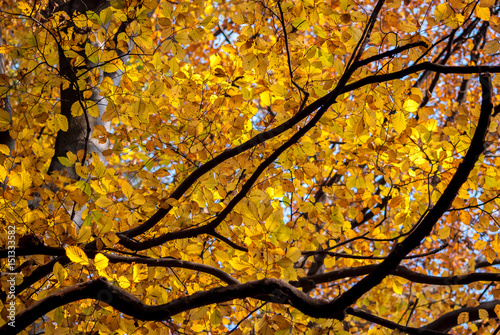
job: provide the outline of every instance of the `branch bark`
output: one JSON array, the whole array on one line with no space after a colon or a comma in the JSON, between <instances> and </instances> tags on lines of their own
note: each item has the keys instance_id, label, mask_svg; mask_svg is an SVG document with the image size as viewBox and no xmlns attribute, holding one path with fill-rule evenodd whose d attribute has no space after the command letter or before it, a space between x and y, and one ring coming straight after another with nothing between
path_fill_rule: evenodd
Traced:
<instances>
[{"instance_id":1,"label":"branch bark","mask_svg":"<svg viewBox=\"0 0 500 335\"><path fill-rule=\"evenodd\" d=\"M382 263L371 273L343 294L336 300L336 304L341 308L346 308L354 303L367 292L377 285L398 266L402 259L418 246L424 238L430 234L434 226L446 211L451 207L452 203L461 187L466 181L468 177L484 148L484 143L490 121L490 117L493 109L492 100L492 89L491 78L489 74L484 74L480 76L480 81L482 89L482 100L481 111L477 127L468 150L464 158L458 167L453 177L436 204L413 230L404 241L395 245L392 251Z\"/></svg>"}]
</instances>

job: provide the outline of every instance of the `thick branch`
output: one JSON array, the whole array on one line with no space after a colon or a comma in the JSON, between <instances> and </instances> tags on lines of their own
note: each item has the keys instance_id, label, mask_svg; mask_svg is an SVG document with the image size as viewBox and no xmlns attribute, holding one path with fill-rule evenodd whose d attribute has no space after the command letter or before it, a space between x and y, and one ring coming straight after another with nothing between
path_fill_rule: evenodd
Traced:
<instances>
[{"instance_id":1,"label":"thick branch","mask_svg":"<svg viewBox=\"0 0 500 335\"><path fill-rule=\"evenodd\" d=\"M231 149L226 150L218 156L201 166L187 177L172 193L170 197L178 200L200 177L221 163L253 147L279 135L285 131L290 129L299 122L319 108L321 108L322 113L318 112L316 115L323 115L326 110L334 103L337 96L360 88L366 85L375 83L379 83L402 78L415 73L425 70L448 74L471 74L487 72L492 73L500 73L500 66L447 66L435 64L428 62L424 62L399 71L387 74L369 76L347 85L341 88L338 86L331 92L306 107L290 119L279 126L270 130L261 133L244 143ZM141 250L135 242L128 239L139 235L150 229L162 219L169 211L172 207L160 208L155 214L142 224L127 231L121 234L121 238L120 243L135 250ZM191 237L208 232L207 228L200 227L171 233L168 236L161 239L167 241L171 240Z\"/></svg>"},{"instance_id":2,"label":"thick branch","mask_svg":"<svg viewBox=\"0 0 500 335\"><path fill-rule=\"evenodd\" d=\"M487 310L489 318L498 318L494 310L496 305L500 304L500 300L495 300L493 301L480 303L477 307L466 307L455 310L445 314L440 317L434 321L421 328L423 329L447 332L453 328L459 325L457 321L460 314L465 312L469 313L469 322L480 320L479 314L479 310L482 309Z\"/></svg>"},{"instance_id":3,"label":"thick branch","mask_svg":"<svg viewBox=\"0 0 500 335\"><path fill-rule=\"evenodd\" d=\"M170 209L170 205L167 209L161 209L157 212L148 220L144 224L118 235L120 238L120 243L131 250L143 250L175 239L193 237L202 234L206 234L212 232L227 216L238 202L242 200L253 185L257 180L262 172L284 152L294 144L304 135L317 124L324 114L335 101L338 96L345 90L345 86L357 68L355 65L361 56L362 51L368 40L372 29L378 15L383 5L384 0L379 0L371 16L368 24L350 59L349 64L355 64L348 66L333 91L305 108L289 120L276 128L262 133L245 143L235 148L227 150L223 153L199 168L185 179L177 189L172 193L171 198L179 199L182 195L197 179L227 158L220 161L221 157L229 152L234 153L230 157L240 153L240 150L248 150L242 146L255 139L255 142L263 143L266 139L264 134L277 136L276 131L286 124L290 123L296 116L304 114L299 118L301 119L315 111L318 107L320 109L311 120L260 164L252 175L243 186L241 190L217 216L217 217L208 224L204 226L165 234L159 237L141 242L136 242L129 239L149 229L166 215ZM291 128L293 124L288 128L282 130L284 131ZM320 104L317 103L321 100Z\"/></svg>"},{"instance_id":4,"label":"thick branch","mask_svg":"<svg viewBox=\"0 0 500 335\"><path fill-rule=\"evenodd\" d=\"M492 110L491 93L492 89L491 82L491 77L488 75L481 75L480 82L483 90L481 112L477 127L469 148L463 160L458 167L456 172L436 204L413 230L403 242L396 244L392 251L382 263L371 273L343 294L337 300L337 306L341 308L346 308L354 303L367 292L377 285L396 268L403 258L419 245L423 239L431 233L434 226L446 211L451 207L452 203L461 187L466 181L480 155L484 149L484 140L488 130Z\"/></svg>"},{"instance_id":5,"label":"thick branch","mask_svg":"<svg viewBox=\"0 0 500 335\"><path fill-rule=\"evenodd\" d=\"M132 294L120 288L113 285L103 278L99 278L88 282L80 283L63 289L38 301L21 312L16 317L17 327L13 328L6 324L0 328L0 333L9 335L21 332L24 328L55 308L66 304L84 299L94 299L105 303L125 314L141 320L154 321L168 320L172 316L198 307L240 299L252 297L257 299L279 303L286 303L313 317L334 317L336 313L330 312L325 314L327 303L322 300L312 298L285 282L275 279L266 279L248 282L247 283L215 288L176 299L166 304L154 306L145 304Z\"/></svg>"}]
</instances>

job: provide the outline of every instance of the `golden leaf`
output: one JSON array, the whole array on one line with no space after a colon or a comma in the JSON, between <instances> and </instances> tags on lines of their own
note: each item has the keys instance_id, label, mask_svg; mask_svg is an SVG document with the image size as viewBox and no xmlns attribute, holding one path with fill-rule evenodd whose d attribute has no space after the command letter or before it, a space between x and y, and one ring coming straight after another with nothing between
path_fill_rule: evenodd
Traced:
<instances>
[{"instance_id":1,"label":"golden leaf","mask_svg":"<svg viewBox=\"0 0 500 335\"><path fill-rule=\"evenodd\" d=\"M88 265L90 264L87 256L84 252L83 250L76 246L70 246L65 248L66 254L69 259L73 262L83 265Z\"/></svg>"}]
</instances>

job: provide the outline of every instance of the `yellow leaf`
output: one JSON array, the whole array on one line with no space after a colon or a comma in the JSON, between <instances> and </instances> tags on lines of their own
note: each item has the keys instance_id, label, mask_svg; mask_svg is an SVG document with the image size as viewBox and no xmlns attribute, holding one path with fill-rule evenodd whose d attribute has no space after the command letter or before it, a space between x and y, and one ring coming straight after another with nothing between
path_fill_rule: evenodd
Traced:
<instances>
[{"instance_id":1,"label":"yellow leaf","mask_svg":"<svg viewBox=\"0 0 500 335\"><path fill-rule=\"evenodd\" d=\"M73 152L69 151L66 154L71 163L74 164L78 158Z\"/></svg>"},{"instance_id":2,"label":"yellow leaf","mask_svg":"<svg viewBox=\"0 0 500 335\"><path fill-rule=\"evenodd\" d=\"M484 52L487 54L492 54L496 53L499 49L500 48L500 44L498 40L497 39L493 39L495 40L488 41L484 47Z\"/></svg>"},{"instance_id":3,"label":"yellow leaf","mask_svg":"<svg viewBox=\"0 0 500 335\"><path fill-rule=\"evenodd\" d=\"M283 258L276 263L281 267L286 268L288 268L293 266L293 262L287 257L285 257Z\"/></svg>"},{"instance_id":4,"label":"yellow leaf","mask_svg":"<svg viewBox=\"0 0 500 335\"><path fill-rule=\"evenodd\" d=\"M283 280L288 281L294 281L298 279L297 272L293 266L289 266L291 267L282 267L281 270L281 275Z\"/></svg>"},{"instance_id":5,"label":"yellow leaf","mask_svg":"<svg viewBox=\"0 0 500 335\"><path fill-rule=\"evenodd\" d=\"M274 331L269 324L266 316L265 316L257 322L257 335L270 335L274 334Z\"/></svg>"},{"instance_id":6,"label":"yellow leaf","mask_svg":"<svg viewBox=\"0 0 500 335\"><path fill-rule=\"evenodd\" d=\"M87 16L83 14L80 14L75 17L73 17L73 20L72 20L76 27L81 28L87 27Z\"/></svg>"},{"instance_id":7,"label":"yellow leaf","mask_svg":"<svg viewBox=\"0 0 500 335\"><path fill-rule=\"evenodd\" d=\"M54 122L55 130L57 131L61 130L65 132L68 130L68 122L67 117L61 114L56 114L54 117Z\"/></svg>"},{"instance_id":8,"label":"yellow leaf","mask_svg":"<svg viewBox=\"0 0 500 335\"><path fill-rule=\"evenodd\" d=\"M66 254L69 259L73 262L83 265L89 265L89 261L87 256L86 255L83 250L76 246L70 246L65 248Z\"/></svg>"},{"instance_id":9,"label":"yellow leaf","mask_svg":"<svg viewBox=\"0 0 500 335\"><path fill-rule=\"evenodd\" d=\"M221 312L217 309L216 309L211 313L210 318L210 322L212 326L216 327L220 325L222 321L222 317Z\"/></svg>"},{"instance_id":10,"label":"yellow leaf","mask_svg":"<svg viewBox=\"0 0 500 335\"><path fill-rule=\"evenodd\" d=\"M475 13L477 17L485 21L489 21L490 17L490 9L486 7L483 7L477 6L475 10Z\"/></svg>"},{"instance_id":11,"label":"yellow leaf","mask_svg":"<svg viewBox=\"0 0 500 335\"><path fill-rule=\"evenodd\" d=\"M3 109L0 108L0 131L4 131L10 128L11 120L11 118L8 112Z\"/></svg>"},{"instance_id":12,"label":"yellow leaf","mask_svg":"<svg viewBox=\"0 0 500 335\"><path fill-rule=\"evenodd\" d=\"M79 231L78 233L77 242L79 243L83 243L87 242L90 238L92 233L92 228L89 226L82 226Z\"/></svg>"},{"instance_id":13,"label":"yellow leaf","mask_svg":"<svg viewBox=\"0 0 500 335\"><path fill-rule=\"evenodd\" d=\"M271 106L272 102L272 98L270 92L266 91L260 94L261 101L261 105L264 107Z\"/></svg>"},{"instance_id":14,"label":"yellow leaf","mask_svg":"<svg viewBox=\"0 0 500 335\"><path fill-rule=\"evenodd\" d=\"M489 314L487 310L483 309L479 309L478 314L479 312L479 318L480 316L481 320L486 321L489 319Z\"/></svg>"},{"instance_id":15,"label":"yellow leaf","mask_svg":"<svg viewBox=\"0 0 500 335\"><path fill-rule=\"evenodd\" d=\"M480 0L480 2L479 6L482 7L490 7L494 5L495 1L496 0Z\"/></svg>"},{"instance_id":16,"label":"yellow leaf","mask_svg":"<svg viewBox=\"0 0 500 335\"><path fill-rule=\"evenodd\" d=\"M469 320L469 313L467 312L463 312L461 313L460 313L457 319L457 323L460 324L467 323Z\"/></svg>"},{"instance_id":17,"label":"yellow leaf","mask_svg":"<svg viewBox=\"0 0 500 335\"><path fill-rule=\"evenodd\" d=\"M160 96L164 91L164 83L160 81L156 81L152 83L151 83L148 90L151 95L154 96Z\"/></svg>"},{"instance_id":18,"label":"yellow leaf","mask_svg":"<svg viewBox=\"0 0 500 335\"><path fill-rule=\"evenodd\" d=\"M68 272L63 268L59 262L54 263L53 272L56 278L60 284L63 284L64 280L68 277Z\"/></svg>"},{"instance_id":19,"label":"yellow leaf","mask_svg":"<svg viewBox=\"0 0 500 335\"><path fill-rule=\"evenodd\" d=\"M418 109L419 104L415 101L411 99L409 99L404 102L403 109L407 112L415 113Z\"/></svg>"},{"instance_id":20,"label":"yellow leaf","mask_svg":"<svg viewBox=\"0 0 500 335\"><path fill-rule=\"evenodd\" d=\"M130 281L124 276L119 276L117 279L118 283L120 287L125 289L129 287L130 287Z\"/></svg>"},{"instance_id":21,"label":"yellow leaf","mask_svg":"<svg viewBox=\"0 0 500 335\"><path fill-rule=\"evenodd\" d=\"M81 115L83 115L83 110L81 105L79 101L78 101L74 103L73 104L71 107L71 112L72 116L77 117Z\"/></svg>"},{"instance_id":22,"label":"yellow leaf","mask_svg":"<svg viewBox=\"0 0 500 335\"><path fill-rule=\"evenodd\" d=\"M309 22L306 20L299 17L292 22L292 26L297 29L302 31L307 29L309 26Z\"/></svg>"},{"instance_id":23,"label":"yellow leaf","mask_svg":"<svg viewBox=\"0 0 500 335\"><path fill-rule=\"evenodd\" d=\"M130 200L135 206L140 206L144 204L145 204L146 200L142 194L137 194L137 193L133 195Z\"/></svg>"},{"instance_id":24,"label":"yellow leaf","mask_svg":"<svg viewBox=\"0 0 500 335\"><path fill-rule=\"evenodd\" d=\"M441 239L445 239L449 237L450 233L450 227L446 226L442 228L441 228L438 233L438 237Z\"/></svg>"},{"instance_id":25,"label":"yellow leaf","mask_svg":"<svg viewBox=\"0 0 500 335\"><path fill-rule=\"evenodd\" d=\"M286 329L288 330L290 326L290 321L282 315L278 314L276 315L274 315L271 319L278 327L278 328L282 330Z\"/></svg>"},{"instance_id":26,"label":"yellow leaf","mask_svg":"<svg viewBox=\"0 0 500 335\"><path fill-rule=\"evenodd\" d=\"M102 238L103 243L108 247L112 247L114 245L120 240L118 236L116 236L116 234L112 232L107 232Z\"/></svg>"},{"instance_id":27,"label":"yellow leaf","mask_svg":"<svg viewBox=\"0 0 500 335\"><path fill-rule=\"evenodd\" d=\"M99 107L97 103L87 103L87 108L86 110L87 112L90 116L98 118L100 116Z\"/></svg>"},{"instance_id":28,"label":"yellow leaf","mask_svg":"<svg viewBox=\"0 0 500 335\"><path fill-rule=\"evenodd\" d=\"M441 3L443 4L438 5L435 10L434 13L435 19L439 22L446 19L451 15L453 14L453 11L450 6L446 3Z\"/></svg>"},{"instance_id":29,"label":"yellow leaf","mask_svg":"<svg viewBox=\"0 0 500 335\"><path fill-rule=\"evenodd\" d=\"M407 125L407 122L406 117L404 113L400 111L397 111L395 115L394 113L392 120L394 129L395 129L397 133L401 133L402 132L406 129Z\"/></svg>"},{"instance_id":30,"label":"yellow leaf","mask_svg":"<svg viewBox=\"0 0 500 335\"><path fill-rule=\"evenodd\" d=\"M3 144L0 144L0 152L4 154L5 155L10 155L10 149L7 145Z\"/></svg>"},{"instance_id":31,"label":"yellow leaf","mask_svg":"<svg viewBox=\"0 0 500 335\"><path fill-rule=\"evenodd\" d=\"M86 166L82 166L81 163L77 163L75 166L75 168L77 175L84 179L87 179L88 177L88 170Z\"/></svg>"},{"instance_id":32,"label":"yellow leaf","mask_svg":"<svg viewBox=\"0 0 500 335\"><path fill-rule=\"evenodd\" d=\"M97 268L102 270L108 266L109 261L107 257L101 253L97 253L94 259L94 263L96 267Z\"/></svg>"},{"instance_id":33,"label":"yellow leaf","mask_svg":"<svg viewBox=\"0 0 500 335\"><path fill-rule=\"evenodd\" d=\"M474 245L474 249L480 251L478 250L483 250L487 245L487 243L486 242L482 240L477 240L479 241L476 241Z\"/></svg>"},{"instance_id":34,"label":"yellow leaf","mask_svg":"<svg viewBox=\"0 0 500 335\"><path fill-rule=\"evenodd\" d=\"M100 19L103 24L107 24L111 19L113 15L113 11L109 7L107 8L102 10L99 14Z\"/></svg>"},{"instance_id":35,"label":"yellow leaf","mask_svg":"<svg viewBox=\"0 0 500 335\"><path fill-rule=\"evenodd\" d=\"M121 189L125 196L130 200L133 194L134 190L130 184L125 180L120 179L119 181L118 181L121 187Z\"/></svg>"},{"instance_id":36,"label":"yellow leaf","mask_svg":"<svg viewBox=\"0 0 500 335\"><path fill-rule=\"evenodd\" d=\"M252 69L255 67L257 60L257 58L255 54L251 53L243 57L242 62L242 64L243 70L247 71Z\"/></svg>"},{"instance_id":37,"label":"yellow leaf","mask_svg":"<svg viewBox=\"0 0 500 335\"><path fill-rule=\"evenodd\" d=\"M189 31L189 36L194 43L198 43L203 37L205 33L205 31L201 28L194 28Z\"/></svg>"},{"instance_id":38,"label":"yellow leaf","mask_svg":"<svg viewBox=\"0 0 500 335\"><path fill-rule=\"evenodd\" d=\"M64 166L66 167L70 167L74 165L73 164L67 157L57 157L59 162Z\"/></svg>"},{"instance_id":39,"label":"yellow leaf","mask_svg":"<svg viewBox=\"0 0 500 335\"><path fill-rule=\"evenodd\" d=\"M31 186L32 184L32 178L29 172L22 170L22 171L18 173L14 172L11 173L9 177L9 185L10 185L16 188L22 193L26 192Z\"/></svg>"},{"instance_id":40,"label":"yellow leaf","mask_svg":"<svg viewBox=\"0 0 500 335\"><path fill-rule=\"evenodd\" d=\"M110 100L107 105L105 111L101 117L102 121L106 122L111 121L115 118L117 118L119 117L118 112L118 108L116 104L112 101Z\"/></svg>"},{"instance_id":41,"label":"yellow leaf","mask_svg":"<svg viewBox=\"0 0 500 335\"><path fill-rule=\"evenodd\" d=\"M147 267L143 264L134 264L133 267L133 281L136 282L140 282L148 277L147 272Z\"/></svg>"},{"instance_id":42,"label":"yellow leaf","mask_svg":"<svg viewBox=\"0 0 500 335\"><path fill-rule=\"evenodd\" d=\"M127 7L126 2L125 0L111 0L110 3L113 8L118 9L123 9Z\"/></svg>"},{"instance_id":43,"label":"yellow leaf","mask_svg":"<svg viewBox=\"0 0 500 335\"><path fill-rule=\"evenodd\" d=\"M307 177L311 178L315 176L320 173L320 169L314 163L310 162L304 164L303 169Z\"/></svg>"},{"instance_id":44,"label":"yellow leaf","mask_svg":"<svg viewBox=\"0 0 500 335\"><path fill-rule=\"evenodd\" d=\"M274 210L269 217L265 219L266 227L268 229L271 231L274 231L279 228L280 224L281 224L282 216L280 211Z\"/></svg>"},{"instance_id":45,"label":"yellow leaf","mask_svg":"<svg viewBox=\"0 0 500 335\"><path fill-rule=\"evenodd\" d=\"M98 199L95 202L96 205L102 208L105 208L111 206L114 202L114 201L106 197L102 197Z\"/></svg>"},{"instance_id":46,"label":"yellow leaf","mask_svg":"<svg viewBox=\"0 0 500 335\"><path fill-rule=\"evenodd\" d=\"M360 136L363 132L365 129L365 124L364 119L365 118L362 117L354 119L353 130L353 134L356 136Z\"/></svg>"},{"instance_id":47,"label":"yellow leaf","mask_svg":"<svg viewBox=\"0 0 500 335\"><path fill-rule=\"evenodd\" d=\"M287 251L286 256L288 258L293 262L295 263L296 262L301 258L302 254L299 248L295 247L292 247Z\"/></svg>"},{"instance_id":48,"label":"yellow leaf","mask_svg":"<svg viewBox=\"0 0 500 335\"><path fill-rule=\"evenodd\" d=\"M17 4L18 7L24 15L31 15L34 9L30 5L23 1L17 2Z\"/></svg>"},{"instance_id":49,"label":"yellow leaf","mask_svg":"<svg viewBox=\"0 0 500 335\"><path fill-rule=\"evenodd\" d=\"M399 295L401 295L403 292L403 286L399 281L395 280L394 281L392 287L394 292Z\"/></svg>"},{"instance_id":50,"label":"yellow leaf","mask_svg":"<svg viewBox=\"0 0 500 335\"><path fill-rule=\"evenodd\" d=\"M194 310L191 311L190 315L190 319L193 320L199 320L204 318L207 314L208 307L207 306L203 306L198 309Z\"/></svg>"}]
</instances>

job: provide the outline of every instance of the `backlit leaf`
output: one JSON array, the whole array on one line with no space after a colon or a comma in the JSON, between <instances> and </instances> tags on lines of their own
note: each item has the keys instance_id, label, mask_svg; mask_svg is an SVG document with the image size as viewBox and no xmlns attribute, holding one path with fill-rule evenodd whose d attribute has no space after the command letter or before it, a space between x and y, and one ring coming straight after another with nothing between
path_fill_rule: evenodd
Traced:
<instances>
[{"instance_id":1,"label":"backlit leaf","mask_svg":"<svg viewBox=\"0 0 500 335\"><path fill-rule=\"evenodd\" d=\"M89 261L88 258L82 249L76 246L69 246L65 248L65 249L67 257L73 262L83 265L89 265Z\"/></svg>"},{"instance_id":2,"label":"backlit leaf","mask_svg":"<svg viewBox=\"0 0 500 335\"><path fill-rule=\"evenodd\" d=\"M97 253L94 259L94 263L97 268L100 269L105 269L108 265L109 260L108 259L106 256L101 253Z\"/></svg>"},{"instance_id":3,"label":"backlit leaf","mask_svg":"<svg viewBox=\"0 0 500 335\"><path fill-rule=\"evenodd\" d=\"M392 120L393 126L397 133L401 133L402 132L406 129L407 125L407 122L406 117L404 113L400 111L397 111L393 116Z\"/></svg>"},{"instance_id":4,"label":"backlit leaf","mask_svg":"<svg viewBox=\"0 0 500 335\"><path fill-rule=\"evenodd\" d=\"M486 7L482 7L478 6L475 9L475 13L477 16L479 18L485 21L489 21L490 17L490 9Z\"/></svg>"},{"instance_id":5,"label":"backlit leaf","mask_svg":"<svg viewBox=\"0 0 500 335\"><path fill-rule=\"evenodd\" d=\"M9 185L10 185L16 188L22 193L26 192L31 186L32 184L32 178L29 172L24 170L23 170L19 172L11 172L9 176Z\"/></svg>"},{"instance_id":6,"label":"backlit leaf","mask_svg":"<svg viewBox=\"0 0 500 335\"><path fill-rule=\"evenodd\" d=\"M68 122L67 117L61 114L55 114L54 117L54 122L55 130L57 131L61 130L65 132L68 130Z\"/></svg>"}]
</instances>

